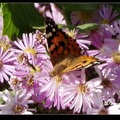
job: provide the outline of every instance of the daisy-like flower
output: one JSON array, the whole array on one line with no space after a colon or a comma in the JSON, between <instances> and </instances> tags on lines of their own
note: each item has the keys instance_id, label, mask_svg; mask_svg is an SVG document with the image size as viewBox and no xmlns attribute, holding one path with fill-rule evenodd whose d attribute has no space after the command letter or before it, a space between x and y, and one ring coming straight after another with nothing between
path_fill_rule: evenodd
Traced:
<instances>
[{"instance_id":1,"label":"daisy-like flower","mask_svg":"<svg viewBox=\"0 0 120 120\"><path fill-rule=\"evenodd\" d=\"M44 101L44 106L45 108L49 107L47 108L57 107L57 110L60 110L61 106L64 110L64 108L61 103L62 101L62 96L61 92L63 89L63 84L67 82L71 79L73 81L76 77L73 72L73 74L71 73L64 74L62 75L58 75L60 74L55 71L57 70L54 70L54 68L50 60L48 60L43 63L44 64L44 68L46 71L46 72L44 71L44 73L39 73L35 75L34 79L39 81L40 86L40 90L38 94L38 100L36 101L40 100L40 103L43 99Z\"/></svg>"},{"instance_id":2,"label":"daisy-like flower","mask_svg":"<svg viewBox=\"0 0 120 120\"><path fill-rule=\"evenodd\" d=\"M88 108L86 114L90 114L95 115L96 114L103 115L107 115L112 114L110 115L115 114L120 114L120 105L116 103L112 104L114 105L105 106L104 103L103 98L102 100L102 95L100 93L96 93L96 94L93 99L93 100L96 105L92 108Z\"/></svg>"},{"instance_id":3,"label":"daisy-like flower","mask_svg":"<svg viewBox=\"0 0 120 120\"><path fill-rule=\"evenodd\" d=\"M46 71L43 66L44 66L42 63L42 62L47 60L48 59L44 60L41 60L41 58L35 58L33 59L32 59L31 63L29 63L26 65L17 67L16 65L15 69L16 67L14 74L16 76L19 78L21 78L19 82L20 82L20 86L19 87L18 85L19 89L23 89L27 91L26 92L32 95L34 94L34 90L37 89L39 89L39 84L37 80L33 78L35 77L34 76L38 73L40 74L42 71L42 74L45 70Z\"/></svg>"},{"instance_id":4,"label":"daisy-like flower","mask_svg":"<svg viewBox=\"0 0 120 120\"><path fill-rule=\"evenodd\" d=\"M117 75L119 75L120 71L119 69L116 74L116 70L111 67L107 68L106 66L101 72L97 67L96 65L95 67L96 71L99 75L102 80L101 85L103 86L102 93L103 96L105 100L108 100L110 98L114 98L114 96L115 94L120 95L119 80L116 79Z\"/></svg>"},{"instance_id":5,"label":"daisy-like flower","mask_svg":"<svg viewBox=\"0 0 120 120\"><path fill-rule=\"evenodd\" d=\"M15 56L18 56L15 58L17 58L15 62L15 70L14 75L18 77L22 77L20 78L26 77L32 75L34 75L35 72L40 72L41 70L40 66L42 59L43 61L49 58L49 56L47 54L45 46L46 46L46 41L45 43L46 39L42 36L44 35L40 35L43 33L38 32L40 31L36 32L33 36L31 32L28 37L27 34L23 34L23 40L24 41L20 40L14 42L17 47L19 47L18 49L14 47L13 50L14 52L15 50Z\"/></svg>"},{"instance_id":6,"label":"daisy-like flower","mask_svg":"<svg viewBox=\"0 0 120 120\"><path fill-rule=\"evenodd\" d=\"M53 67L51 62L47 60L44 64L46 67L44 68L47 68L45 73L35 75L35 78L33 79L39 80L39 82L41 85L40 93L46 93L45 96L46 94L45 100L46 98L46 101L44 105L45 109L46 107L51 108L53 103L54 103L54 106L58 105L57 106L58 111L60 108L61 99L60 95L59 91L60 93L60 90L62 87L60 80L57 80L60 78L54 78L50 77L50 73L48 72L52 71ZM43 97L41 96L40 96L39 97ZM39 99L41 98L37 98Z\"/></svg>"},{"instance_id":7,"label":"daisy-like flower","mask_svg":"<svg viewBox=\"0 0 120 120\"><path fill-rule=\"evenodd\" d=\"M41 59L41 56L39 59L39 56L35 58L34 58L31 60L30 60L25 56L23 54L22 58L22 62L24 60L25 62L24 61L25 64L18 66L17 67L18 62L17 64L16 62L15 71L13 74L18 77L22 77L20 78L25 77L27 77L32 75L33 77L37 72L41 73L39 72L44 72L44 69L42 67L42 62L46 61L47 60L47 57L46 58L46 59ZM45 55L47 56L48 56L49 55ZM25 61L24 59L25 58Z\"/></svg>"},{"instance_id":8,"label":"daisy-like flower","mask_svg":"<svg viewBox=\"0 0 120 120\"><path fill-rule=\"evenodd\" d=\"M82 110L82 113L85 113L87 109L88 108L92 108L92 103L93 105L92 98L94 96L94 92L101 92L101 90L100 90L102 86L100 85L101 81L100 77L92 79L87 82L86 79L85 69L82 69L81 72L80 76L82 76L78 79L74 80L76 82L72 83L71 83L64 85L62 96L62 105L66 107L67 106L71 109L73 109L73 113L80 113Z\"/></svg>"},{"instance_id":9,"label":"daisy-like flower","mask_svg":"<svg viewBox=\"0 0 120 120\"><path fill-rule=\"evenodd\" d=\"M103 5L100 11L99 12L100 16L102 20L101 20L103 24L108 24L112 23L115 18L119 15L116 11L112 11L112 6L110 5Z\"/></svg>"},{"instance_id":10,"label":"daisy-like flower","mask_svg":"<svg viewBox=\"0 0 120 120\"><path fill-rule=\"evenodd\" d=\"M116 51L114 51L110 50L112 51L111 56L109 59L110 60L106 63L108 63L107 66L108 68L115 69L113 70L119 69L120 61L120 43L119 45L116 49Z\"/></svg>"},{"instance_id":11,"label":"daisy-like flower","mask_svg":"<svg viewBox=\"0 0 120 120\"><path fill-rule=\"evenodd\" d=\"M99 32L98 32L91 36L91 41L93 45L97 48L100 48L96 51L100 54L96 55L96 57L104 61L105 61L107 62L103 65L100 65L99 68L101 71L106 65L107 69L119 69L119 67L118 67L120 63L119 57L120 55L120 47L119 40L118 40L120 36L115 36L117 37L116 40L112 38L112 34L114 35L116 33L119 31L119 24L116 23L114 26L115 27L108 27L105 29L104 30L101 35ZM117 29L117 32L116 31Z\"/></svg>"},{"instance_id":12,"label":"daisy-like flower","mask_svg":"<svg viewBox=\"0 0 120 120\"><path fill-rule=\"evenodd\" d=\"M14 62L16 58L15 56L14 58L14 53L15 52L11 51L8 50L4 52L3 46L1 49L0 47L0 82L4 82L4 80L8 81L9 80L9 76L13 75L14 69L15 67Z\"/></svg>"},{"instance_id":13,"label":"daisy-like flower","mask_svg":"<svg viewBox=\"0 0 120 120\"><path fill-rule=\"evenodd\" d=\"M102 60L107 62L107 63L111 62L111 59L112 53L116 51L119 45L119 42L116 40L115 40L111 37L112 35L108 29L103 28L102 27L100 31L96 31L90 35L89 40L90 40L92 45L94 46L91 51L88 51L89 54L95 54L95 53L97 54L96 57ZM93 48L95 47L96 49Z\"/></svg>"},{"instance_id":14,"label":"daisy-like flower","mask_svg":"<svg viewBox=\"0 0 120 120\"><path fill-rule=\"evenodd\" d=\"M114 50L113 48L110 48L112 46L112 43L111 46L109 44L110 47L109 46L109 51L110 55L108 67L112 66L112 69L116 67L117 68L118 67L120 63L120 58L119 60L120 56L120 42L119 41L120 37L120 33L119 35L120 31L120 26L119 28L120 24L120 21L118 20L119 21L115 21L113 25L108 27L107 29L112 33L112 38L114 35L113 43L116 44L117 44L115 48L114 46Z\"/></svg>"},{"instance_id":15,"label":"daisy-like flower","mask_svg":"<svg viewBox=\"0 0 120 120\"><path fill-rule=\"evenodd\" d=\"M90 21L90 20L92 16L93 15L89 12L77 11L73 11L71 14L71 16L72 24L76 26L79 24L84 24Z\"/></svg>"},{"instance_id":16,"label":"daisy-like flower","mask_svg":"<svg viewBox=\"0 0 120 120\"><path fill-rule=\"evenodd\" d=\"M0 94L2 98L5 102L5 103L4 105L0 105L0 114L7 114L12 115L27 114L33 114L33 113L29 111L29 109L28 105L30 96L26 94L24 90L17 91L13 91L13 94L11 93L7 90L5 90L4 93L2 93Z\"/></svg>"},{"instance_id":17,"label":"daisy-like flower","mask_svg":"<svg viewBox=\"0 0 120 120\"><path fill-rule=\"evenodd\" d=\"M34 59L34 57L37 57L37 54L43 53L47 54L46 53L45 49L42 44L36 45L36 34L29 33L29 35L25 34L23 34L23 40L18 39L18 40L13 43L15 44L17 48L15 48L13 49L18 56L22 54L28 55L27 56L29 60Z\"/></svg>"},{"instance_id":18,"label":"daisy-like flower","mask_svg":"<svg viewBox=\"0 0 120 120\"><path fill-rule=\"evenodd\" d=\"M98 49L100 50L100 48L102 52L102 47L107 46L111 48L111 49L115 49L118 45L118 41L114 41L114 38L113 40L112 35L109 29L108 30L108 25L106 28L102 27L102 26L101 24L100 28L91 34L89 39L90 39L92 45L93 45Z\"/></svg>"},{"instance_id":19,"label":"daisy-like flower","mask_svg":"<svg viewBox=\"0 0 120 120\"><path fill-rule=\"evenodd\" d=\"M63 15L61 10L53 3L50 3L51 9L51 13L50 10L46 11L46 16L47 16L53 19L57 24L61 24L66 25L66 22Z\"/></svg>"},{"instance_id":20,"label":"daisy-like flower","mask_svg":"<svg viewBox=\"0 0 120 120\"><path fill-rule=\"evenodd\" d=\"M76 26L81 24L90 23L98 23L99 19L100 21L99 12L99 8L100 10L99 6L94 12L84 11L73 11L71 14L71 19L72 25Z\"/></svg>"}]
</instances>

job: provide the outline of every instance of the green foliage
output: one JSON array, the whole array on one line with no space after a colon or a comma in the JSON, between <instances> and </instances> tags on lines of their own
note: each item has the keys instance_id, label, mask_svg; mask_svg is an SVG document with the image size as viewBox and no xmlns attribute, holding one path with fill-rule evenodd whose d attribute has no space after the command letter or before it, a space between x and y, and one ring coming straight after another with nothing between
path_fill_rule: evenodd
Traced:
<instances>
[{"instance_id":1,"label":"green foliage","mask_svg":"<svg viewBox=\"0 0 120 120\"><path fill-rule=\"evenodd\" d=\"M3 4L2 10L3 14L3 18L4 22L3 20L4 25L3 30L3 35L9 35L7 36L11 39L15 39L17 37L22 37L20 36L24 33L28 33L34 31L34 29L30 26L34 26L39 23L39 25L43 26L44 24L44 20L42 16L40 16L40 15L36 10L33 4L17 4L11 3L13 4Z\"/></svg>"},{"instance_id":2,"label":"green foliage","mask_svg":"<svg viewBox=\"0 0 120 120\"><path fill-rule=\"evenodd\" d=\"M98 28L98 24L94 23L87 23L85 24L83 24L75 27L78 28L79 28L80 31L83 32L88 32L94 29Z\"/></svg>"},{"instance_id":3,"label":"green foliage","mask_svg":"<svg viewBox=\"0 0 120 120\"><path fill-rule=\"evenodd\" d=\"M67 25L67 26L60 24L58 24L58 26L60 29L64 27L64 28L68 28L69 30L78 29L79 29L80 32L82 32L86 33L99 27L100 26L96 23L85 23L87 24L77 25L79 26Z\"/></svg>"},{"instance_id":4,"label":"green foliage","mask_svg":"<svg viewBox=\"0 0 120 120\"><path fill-rule=\"evenodd\" d=\"M11 4L5 3L1 3L0 15L3 15L3 24L4 22L3 31L3 35L8 35L9 38L15 41L16 37L20 37L21 39L21 35L24 33L34 32L37 29L44 30L44 19L40 13L39 14L35 8L33 3L26 4L22 3L24 4L9 3ZM67 23L67 26L61 25L63 24L58 24L58 27L61 28L66 27L70 29L70 30L76 28L80 30L82 32L87 32L98 27L98 25L94 23L88 23L77 26L76 27L72 25L71 21L71 17L70 17L72 12L75 11L79 11L87 13L93 13L99 8L100 4L81 3L74 3L70 4L62 3L55 3L61 10L64 16ZM116 9L119 13L120 9L120 5L119 4L115 4L111 6L113 6L113 10L116 11ZM120 18L120 15L119 16Z\"/></svg>"}]
</instances>

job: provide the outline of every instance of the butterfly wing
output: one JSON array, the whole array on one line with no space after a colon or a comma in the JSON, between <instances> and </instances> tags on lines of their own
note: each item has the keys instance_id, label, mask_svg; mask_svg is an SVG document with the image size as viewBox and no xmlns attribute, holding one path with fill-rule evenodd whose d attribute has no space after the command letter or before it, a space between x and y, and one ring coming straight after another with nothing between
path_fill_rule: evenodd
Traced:
<instances>
[{"instance_id":1,"label":"butterfly wing","mask_svg":"<svg viewBox=\"0 0 120 120\"><path fill-rule=\"evenodd\" d=\"M71 60L70 64L62 71L62 74L72 71L80 69L84 69L94 65L97 65L101 63L101 61L96 58L92 56L82 55L84 56L80 56L75 58L74 59L70 58ZM65 62L64 64L66 64Z\"/></svg>"},{"instance_id":2,"label":"butterfly wing","mask_svg":"<svg viewBox=\"0 0 120 120\"><path fill-rule=\"evenodd\" d=\"M100 64L100 61L94 57L90 56L82 55L81 53L81 49L76 41L77 40L75 40L63 31L62 30L58 28L57 24L51 18L47 17L46 18L46 36L48 44L49 51L51 56L51 60L54 66L54 71L53 69L52 73L57 74L62 74L79 69L91 67L90 66L97 64Z\"/></svg>"},{"instance_id":3,"label":"butterfly wing","mask_svg":"<svg viewBox=\"0 0 120 120\"><path fill-rule=\"evenodd\" d=\"M73 71L80 69L83 69L91 67L89 66L97 65L102 63L102 61L101 61L96 58L92 56L83 55L78 57L74 57L73 55L70 55L68 56L60 62L54 66L54 68L52 72L52 74L57 75L59 74L60 75Z\"/></svg>"},{"instance_id":4,"label":"butterfly wing","mask_svg":"<svg viewBox=\"0 0 120 120\"><path fill-rule=\"evenodd\" d=\"M53 64L54 65L64 59L65 56L69 54L74 54L75 56L79 56L81 53L81 49L76 41L77 40L72 39L72 37L71 37L63 31L61 30L63 29L59 29L57 25L54 20L48 17L47 16L45 21L46 25L46 36L48 44L49 51L51 56L51 60Z\"/></svg>"}]
</instances>

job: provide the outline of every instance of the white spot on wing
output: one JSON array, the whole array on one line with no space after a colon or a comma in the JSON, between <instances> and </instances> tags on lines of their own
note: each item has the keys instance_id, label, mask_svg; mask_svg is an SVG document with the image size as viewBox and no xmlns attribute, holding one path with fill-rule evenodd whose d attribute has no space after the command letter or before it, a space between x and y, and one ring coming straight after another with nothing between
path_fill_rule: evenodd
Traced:
<instances>
[{"instance_id":1,"label":"white spot on wing","mask_svg":"<svg viewBox=\"0 0 120 120\"><path fill-rule=\"evenodd\" d=\"M55 28L52 28L52 31L55 32L56 31Z\"/></svg>"},{"instance_id":2,"label":"white spot on wing","mask_svg":"<svg viewBox=\"0 0 120 120\"><path fill-rule=\"evenodd\" d=\"M47 38L51 37L52 36L52 32L50 32L47 34Z\"/></svg>"}]
</instances>

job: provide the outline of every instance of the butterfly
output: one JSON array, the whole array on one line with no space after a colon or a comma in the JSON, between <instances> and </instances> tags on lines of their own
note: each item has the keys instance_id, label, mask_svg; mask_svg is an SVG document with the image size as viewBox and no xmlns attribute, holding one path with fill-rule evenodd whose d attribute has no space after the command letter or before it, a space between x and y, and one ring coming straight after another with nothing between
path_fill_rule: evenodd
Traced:
<instances>
[{"instance_id":1,"label":"butterfly","mask_svg":"<svg viewBox=\"0 0 120 120\"><path fill-rule=\"evenodd\" d=\"M96 58L92 56L84 55L82 51L82 50L79 45L76 41L75 39L74 39L63 31L63 30L58 28L58 26L52 18L48 17L46 17L45 22L46 25L45 30L48 46L51 61L54 67L54 71L53 69L52 74L53 76L57 75L61 75L65 73L66 73L79 69L87 68L93 65L100 64L100 61Z\"/></svg>"}]
</instances>

